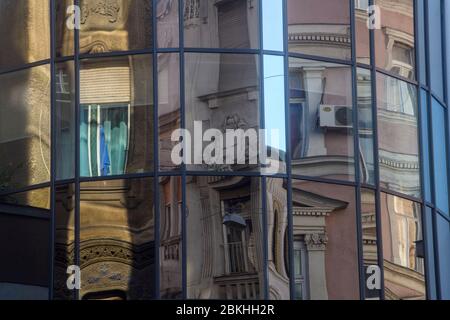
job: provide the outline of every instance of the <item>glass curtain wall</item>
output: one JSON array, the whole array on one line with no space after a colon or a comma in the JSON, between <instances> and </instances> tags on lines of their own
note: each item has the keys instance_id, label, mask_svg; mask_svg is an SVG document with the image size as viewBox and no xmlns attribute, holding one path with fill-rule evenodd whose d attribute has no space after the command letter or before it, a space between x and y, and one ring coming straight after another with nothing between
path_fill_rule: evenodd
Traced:
<instances>
[{"instance_id":1,"label":"glass curtain wall","mask_svg":"<svg viewBox=\"0 0 450 320\"><path fill-rule=\"evenodd\" d=\"M217 1L191 0L40 0L0 0L0 53L0 247L0 294L0 298L81 300L196 299L285 299L308 300L341 299L417 299L449 297L448 286L438 284L436 279L448 279L449 215L448 188L448 87L446 60L449 42L439 35L450 27L448 2L439 0L239 0ZM80 267L82 287L73 291L66 286L68 266ZM25 272L31 263L34 272Z\"/></svg>"}]
</instances>

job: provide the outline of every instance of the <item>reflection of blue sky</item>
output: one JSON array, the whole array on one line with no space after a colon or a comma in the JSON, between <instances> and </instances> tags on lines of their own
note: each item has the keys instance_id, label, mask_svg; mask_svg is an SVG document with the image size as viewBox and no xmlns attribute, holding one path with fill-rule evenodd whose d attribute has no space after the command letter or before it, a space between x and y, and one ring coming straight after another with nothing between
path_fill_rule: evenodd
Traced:
<instances>
[{"instance_id":1,"label":"reflection of blue sky","mask_svg":"<svg viewBox=\"0 0 450 320\"><path fill-rule=\"evenodd\" d=\"M286 151L285 102L285 96L284 87L285 83L284 74L284 56L278 56L264 55L264 97L265 115L266 141L268 145ZM273 141L271 134L271 130L278 130L279 134L278 141Z\"/></svg>"},{"instance_id":2,"label":"reflection of blue sky","mask_svg":"<svg viewBox=\"0 0 450 320\"><path fill-rule=\"evenodd\" d=\"M265 50L283 51L283 0L263 0L263 45Z\"/></svg>"}]
</instances>

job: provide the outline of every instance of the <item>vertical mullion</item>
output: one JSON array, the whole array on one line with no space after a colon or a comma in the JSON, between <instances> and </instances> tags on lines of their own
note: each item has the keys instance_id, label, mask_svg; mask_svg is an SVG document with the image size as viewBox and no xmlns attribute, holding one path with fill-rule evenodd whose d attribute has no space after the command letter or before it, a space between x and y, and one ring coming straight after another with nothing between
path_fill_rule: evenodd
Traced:
<instances>
[{"instance_id":1,"label":"vertical mullion","mask_svg":"<svg viewBox=\"0 0 450 320\"><path fill-rule=\"evenodd\" d=\"M258 26L259 46L258 50L259 78L259 110L260 116L259 123L260 129L265 129L264 92L264 42L263 23L264 25L263 16L264 0L258 0ZM262 225L263 234L262 238L263 244L263 269L264 289L263 296L265 300L269 300L269 284L268 261L268 229L267 222L268 224L267 213L267 199L266 195L267 187L267 183L266 178L261 175L260 181L261 193ZM259 145L265 147L266 141L264 143ZM263 138L261 134L259 138ZM266 138L264 134L264 139ZM260 170L262 170L261 166Z\"/></svg>"},{"instance_id":2,"label":"vertical mullion","mask_svg":"<svg viewBox=\"0 0 450 320\"><path fill-rule=\"evenodd\" d=\"M414 4L415 8L414 13L414 24L415 40L416 46L415 46L416 76L417 82L419 83L419 87L417 89L418 126L419 132L418 136L419 138L419 146L420 176L420 182L422 198L421 208L422 212L422 231L424 243L428 241L426 223L426 218L424 218L426 214L426 203L425 196L426 192L425 187L425 176L426 172L424 171L425 165L424 167L423 144L423 130L426 128L422 128L422 124L423 112L424 112L421 98L422 94L420 86L421 75L421 71L418 65L421 60L421 56L420 52L419 43L425 45L419 41L419 1L423 0L414 0ZM428 254L429 253L425 252L425 269L426 279L429 279L428 272L428 265L427 260ZM429 299L430 296L429 288L427 280L426 290L426 294Z\"/></svg>"},{"instance_id":3,"label":"vertical mullion","mask_svg":"<svg viewBox=\"0 0 450 320\"><path fill-rule=\"evenodd\" d=\"M450 113L448 85L448 81L449 77L448 72L449 70L447 54L450 54L450 52L447 52L447 36L449 36L447 33L447 23L450 23L450 20L446 22L446 8L450 3L447 1L441 0L441 29L442 34L441 39L442 43L443 71L443 75L444 99L445 109L444 111L446 116L444 122L445 120L445 129L446 135L445 137L447 150L446 154L447 164L447 184L450 188L450 166L448 165L450 157L450 126L449 119ZM437 218L436 222L433 234L434 234L436 239L434 242L435 246L434 247L435 254L438 258L438 260L435 259L435 268L438 268L436 274L436 280L437 284L436 287L437 295L438 299L442 299L443 294L440 282L440 273L439 256L437 248L439 247L437 235ZM450 204L450 199L447 194L447 202ZM437 207L437 203L435 203L435 207ZM447 212L448 215L450 212ZM449 206L450 211L450 205Z\"/></svg>"},{"instance_id":4,"label":"vertical mullion","mask_svg":"<svg viewBox=\"0 0 450 320\"><path fill-rule=\"evenodd\" d=\"M185 67L184 44L184 0L178 0L179 24L179 48L180 52L179 54L180 76L180 108L181 114L180 125L182 129L186 129L185 104ZM187 228L186 205L186 164L184 161L181 166L181 170L182 174L181 178L182 206L181 204L182 240L182 296L185 300L187 297L187 237L186 232ZM186 139L183 139L184 148L186 148ZM183 157L186 156L184 152Z\"/></svg>"},{"instance_id":5,"label":"vertical mullion","mask_svg":"<svg viewBox=\"0 0 450 320\"><path fill-rule=\"evenodd\" d=\"M292 170L291 165L292 161L291 150L290 112L290 93L289 70L289 46L288 5L288 0L283 0L283 34L284 70L285 100L284 102L285 106L286 154L286 161L287 187L287 201L288 235L288 245L289 267L290 291L290 296L291 300L295 300L295 274L294 269L295 265L294 256L294 243L292 199Z\"/></svg>"},{"instance_id":6,"label":"vertical mullion","mask_svg":"<svg viewBox=\"0 0 450 320\"><path fill-rule=\"evenodd\" d=\"M356 190L355 189L356 212L356 234L358 258L359 282L359 295L361 300L365 300L365 283L364 272L362 228L361 207L361 187L360 166L359 155L360 157L359 134L359 117L357 79L356 34L355 3L353 0L349 0L350 12L350 17L352 61L352 88L353 132L354 154L354 163Z\"/></svg>"},{"instance_id":7,"label":"vertical mullion","mask_svg":"<svg viewBox=\"0 0 450 320\"><path fill-rule=\"evenodd\" d=\"M152 7L152 15L151 20L152 26L152 30L151 34L152 38L152 63L153 93L153 140L153 165L154 171L153 186L154 222L154 247L153 251L155 264L154 271L154 283L153 287L154 293L154 299L160 299L160 268L161 270L160 261L160 220L159 189L159 120L158 116L159 112L158 107L159 107L158 88L158 55L157 48L158 44L157 21L156 17L157 11L157 0L149 0Z\"/></svg>"},{"instance_id":8,"label":"vertical mullion","mask_svg":"<svg viewBox=\"0 0 450 320\"><path fill-rule=\"evenodd\" d=\"M435 171L434 154L434 139L432 127L433 123L432 106L432 98L431 93L433 88L431 88L431 76L430 53L430 30L429 25L430 25L428 1L424 1L424 15L425 23L424 21L425 37L425 50L426 72L426 78L428 90L427 93L428 129L429 150L430 168L431 199L434 206L433 213L433 240L436 245L437 243L437 236L436 201ZM441 299L440 273L439 258L436 248L434 253L435 261L435 268L437 299Z\"/></svg>"},{"instance_id":9,"label":"vertical mullion","mask_svg":"<svg viewBox=\"0 0 450 320\"><path fill-rule=\"evenodd\" d=\"M380 297L383 301L385 299L384 280L384 275L382 243L381 218L381 196L380 181L379 150L378 127L377 93L377 72L375 52L375 29L369 29L370 37L370 52L371 74L372 111L374 144L374 165L376 190L375 197L376 220L377 226L376 228L377 238L378 264L381 272L381 288ZM375 0L369 0L369 5L375 5Z\"/></svg>"},{"instance_id":10,"label":"vertical mullion","mask_svg":"<svg viewBox=\"0 0 450 320\"><path fill-rule=\"evenodd\" d=\"M56 131L56 115L55 104L56 100L55 85L55 69L56 71L55 61L55 0L50 0L49 4L50 16L50 81L51 85L50 92L50 136L51 134L50 143L51 150L50 163L50 207L51 211L50 232L50 239L49 246L50 244L49 277L49 300L53 300L54 274L54 270L55 250L54 246L55 238L55 193L56 170L55 166L56 146Z\"/></svg>"},{"instance_id":11,"label":"vertical mullion","mask_svg":"<svg viewBox=\"0 0 450 320\"><path fill-rule=\"evenodd\" d=\"M79 40L79 36L80 32L78 22L77 18L74 33L74 62L75 66L74 70L75 76L75 264L81 268L80 253L80 181L80 61L79 57L80 53ZM79 290L75 290L75 299L80 300L80 294ZM80 0L74 0L74 4L80 9Z\"/></svg>"}]
</instances>

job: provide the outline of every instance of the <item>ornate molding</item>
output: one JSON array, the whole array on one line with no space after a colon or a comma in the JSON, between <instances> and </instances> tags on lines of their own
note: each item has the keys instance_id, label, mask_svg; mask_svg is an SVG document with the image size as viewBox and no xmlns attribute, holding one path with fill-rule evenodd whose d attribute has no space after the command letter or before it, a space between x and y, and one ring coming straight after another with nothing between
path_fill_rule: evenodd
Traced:
<instances>
[{"instance_id":1,"label":"ornate molding","mask_svg":"<svg viewBox=\"0 0 450 320\"><path fill-rule=\"evenodd\" d=\"M351 46L351 38L347 35L338 34L320 33L292 33L288 35L289 43L314 43L335 44L339 44L347 46Z\"/></svg>"},{"instance_id":2,"label":"ornate molding","mask_svg":"<svg viewBox=\"0 0 450 320\"><path fill-rule=\"evenodd\" d=\"M330 214L333 210L333 208L329 208L311 207L294 207L293 210L293 215L296 216L305 216L322 217L326 217L330 215Z\"/></svg>"},{"instance_id":3,"label":"ornate molding","mask_svg":"<svg viewBox=\"0 0 450 320\"><path fill-rule=\"evenodd\" d=\"M328 242L328 238L326 234L324 233L314 233L312 234L308 234L304 236L304 240L308 250L312 251L313 250L317 250L324 251Z\"/></svg>"},{"instance_id":4,"label":"ornate molding","mask_svg":"<svg viewBox=\"0 0 450 320\"><path fill-rule=\"evenodd\" d=\"M81 24L85 24L91 15L98 15L106 17L111 24L117 22L121 8L118 0L98 0L92 4L86 0L81 3L81 18L80 20Z\"/></svg>"},{"instance_id":5,"label":"ornate molding","mask_svg":"<svg viewBox=\"0 0 450 320\"><path fill-rule=\"evenodd\" d=\"M81 263L82 268L83 268L95 263L99 263L109 261L115 261L132 266L137 269L141 269L153 263L154 257L154 243L149 243L139 246L135 246L130 243L116 240L103 240L91 240L82 242L80 251Z\"/></svg>"}]
</instances>

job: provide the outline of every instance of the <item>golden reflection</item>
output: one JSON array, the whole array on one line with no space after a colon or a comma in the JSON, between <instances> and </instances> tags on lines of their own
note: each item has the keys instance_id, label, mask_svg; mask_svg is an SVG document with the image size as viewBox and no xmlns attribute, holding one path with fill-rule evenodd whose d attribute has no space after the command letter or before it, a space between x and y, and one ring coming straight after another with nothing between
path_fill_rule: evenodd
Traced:
<instances>
[{"instance_id":1,"label":"golden reflection","mask_svg":"<svg viewBox=\"0 0 450 320\"><path fill-rule=\"evenodd\" d=\"M154 297L154 260L155 256L154 239L154 207L152 195L153 191L153 179L118 180L82 183L81 188L80 211L81 220L80 237L81 280L83 284L80 293L80 299L117 299L146 300Z\"/></svg>"},{"instance_id":2,"label":"golden reflection","mask_svg":"<svg viewBox=\"0 0 450 320\"><path fill-rule=\"evenodd\" d=\"M0 155L0 190L8 190L48 182L50 178L50 71L48 64L12 73L8 73L0 76Z\"/></svg>"},{"instance_id":3,"label":"golden reflection","mask_svg":"<svg viewBox=\"0 0 450 320\"><path fill-rule=\"evenodd\" d=\"M414 300L426 298L426 294L424 270L424 244L422 236L422 214L419 204L411 201L394 196L382 193L381 200L382 236L384 264L384 277L385 293L386 299Z\"/></svg>"},{"instance_id":4,"label":"golden reflection","mask_svg":"<svg viewBox=\"0 0 450 320\"><path fill-rule=\"evenodd\" d=\"M2 0L0 3L0 48L0 69L4 69L51 58L50 57L50 25L49 0Z\"/></svg>"}]
</instances>

